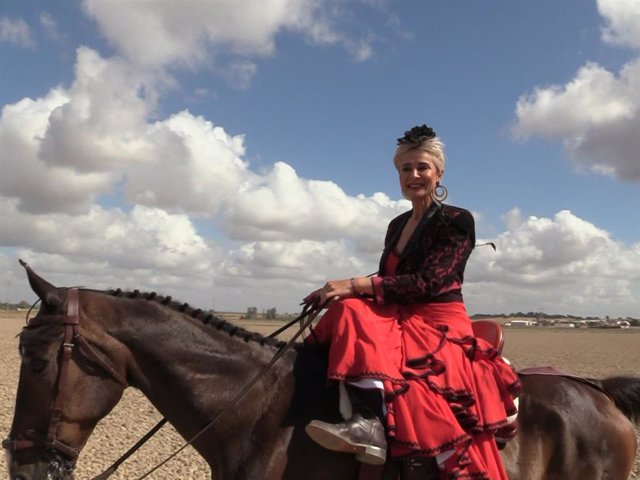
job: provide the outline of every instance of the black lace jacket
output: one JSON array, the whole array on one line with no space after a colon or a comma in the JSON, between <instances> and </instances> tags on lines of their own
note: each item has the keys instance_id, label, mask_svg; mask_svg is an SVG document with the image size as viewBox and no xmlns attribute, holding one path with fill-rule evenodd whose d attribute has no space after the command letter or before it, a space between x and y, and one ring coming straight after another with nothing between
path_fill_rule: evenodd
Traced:
<instances>
[{"instance_id":1,"label":"black lace jacket","mask_svg":"<svg viewBox=\"0 0 640 480\"><path fill-rule=\"evenodd\" d=\"M378 277L373 277L375 298L378 303L395 303L404 304L440 301L462 301L461 291L466 263L475 245L475 236L474 219L470 212L461 208L436 203L427 211L401 254L394 274L388 274L385 270L385 263L390 252L395 246L402 230L412 212L405 212L390 222L385 240L385 246L380 262Z\"/></svg>"}]
</instances>

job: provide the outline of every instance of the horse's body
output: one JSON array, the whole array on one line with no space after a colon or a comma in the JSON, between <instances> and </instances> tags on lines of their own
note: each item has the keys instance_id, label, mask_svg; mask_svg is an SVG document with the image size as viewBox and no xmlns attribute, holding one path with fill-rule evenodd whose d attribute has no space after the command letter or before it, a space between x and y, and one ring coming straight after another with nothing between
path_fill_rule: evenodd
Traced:
<instances>
[{"instance_id":1,"label":"horse's body","mask_svg":"<svg viewBox=\"0 0 640 480\"><path fill-rule=\"evenodd\" d=\"M312 417L336 420L337 413L325 399L322 371L306 376L318 380L302 388L300 370L309 371L305 349L295 348L286 352L234 408L227 408L230 400L270 361L282 344L238 328L204 313L153 295L112 293L80 290L77 334L84 339L72 352L62 388L62 417L54 429L57 443L81 450L96 424L118 402L125 387L122 379L142 392L186 439L193 437L224 409L222 416L192 444L207 461L216 480L336 479L356 480L359 466L352 455L330 452L314 444L304 432L304 426ZM603 385L624 410L624 414L605 394L585 384L554 376L523 377L524 390L520 402L520 432L503 451L504 464L511 480L592 479L626 480L632 468L637 441L631 420L640 418L640 379L605 380ZM67 315L67 290L55 288L27 269L32 287L44 303L39 313L21 335L22 364L14 420L8 443L10 478L24 480L70 477L65 473L47 477L45 471L51 468L51 458L65 458L61 453L46 454L41 442L26 442L29 437L43 438L51 427L50 414L61 363L58 353L64 331L59 320ZM398 472L394 462L388 462L383 478L396 480Z\"/></svg>"}]
</instances>

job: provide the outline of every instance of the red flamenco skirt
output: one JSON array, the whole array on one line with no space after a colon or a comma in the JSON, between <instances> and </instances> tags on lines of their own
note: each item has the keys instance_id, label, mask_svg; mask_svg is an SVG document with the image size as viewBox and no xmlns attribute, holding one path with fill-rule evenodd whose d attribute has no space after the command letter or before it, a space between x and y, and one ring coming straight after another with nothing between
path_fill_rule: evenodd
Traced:
<instances>
[{"instance_id":1,"label":"red flamenco skirt","mask_svg":"<svg viewBox=\"0 0 640 480\"><path fill-rule=\"evenodd\" d=\"M387 410L387 429L392 456L418 455L434 457L446 452L454 452L444 464L444 478L507 479L493 435L495 430L507 424L507 417L517 412L513 399L519 392L520 384L516 373L488 343L473 336L470 319L462 302L404 305L379 305L370 300L347 299L332 304L314 329L315 336L306 338L311 342L314 338L321 343L330 345L328 375L331 380L353 382L367 378L383 380Z\"/></svg>"}]
</instances>

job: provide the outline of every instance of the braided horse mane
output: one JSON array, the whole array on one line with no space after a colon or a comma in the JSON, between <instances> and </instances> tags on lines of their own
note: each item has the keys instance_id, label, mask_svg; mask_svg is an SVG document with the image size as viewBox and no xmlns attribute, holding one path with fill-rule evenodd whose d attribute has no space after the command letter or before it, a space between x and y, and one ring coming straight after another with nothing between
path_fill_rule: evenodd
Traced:
<instances>
[{"instance_id":1,"label":"braided horse mane","mask_svg":"<svg viewBox=\"0 0 640 480\"><path fill-rule=\"evenodd\" d=\"M160 295L155 292L141 292L137 289L132 291L124 291L119 288L102 291L95 291L101 293L118 298L138 299L156 303L190 317L201 321L204 325L208 325L215 329L226 333L232 337L236 336L247 342L254 342L258 343L262 346L268 345L277 348L282 348L286 342L273 338L264 336L258 333L249 331L232 323L218 317L211 312L193 308L187 303L181 303L173 300L171 296L164 296Z\"/></svg>"}]
</instances>

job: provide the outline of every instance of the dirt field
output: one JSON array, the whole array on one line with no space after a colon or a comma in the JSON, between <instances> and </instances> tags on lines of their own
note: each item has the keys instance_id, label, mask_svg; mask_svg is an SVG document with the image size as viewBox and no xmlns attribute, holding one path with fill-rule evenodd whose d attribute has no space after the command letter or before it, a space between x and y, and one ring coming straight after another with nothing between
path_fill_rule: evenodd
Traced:
<instances>
[{"instance_id":1,"label":"dirt field","mask_svg":"<svg viewBox=\"0 0 640 480\"><path fill-rule=\"evenodd\" d=\"M570 329L506 329L505 355L519 368L537 365L552 365L579 375L598 377L616 374L638 374L640 362L640 329L618 330ZM75 477L81 480L91 478L105 469L161 418L154 408L136 390L128 389L120 403L108 417L100 423L80 457ZM13 413L19 366L16 336L24 322L24 314L0 312L0 390L0 437L5 438L9 432ZM170 427L165 427L110 478L122 480L138 477L182 445L182 440ZM146 478L159 480L170 478L193 479L210 479L209 468L194 451L187 449L160 470ZM242 323L246 328L263 333L271 333L279 323L261 322ZM635 471L630 478L640 479L640 461L637 459ZM0 461L0 472L7 472L3 457Z\"/></svg>"}]
</instances>

